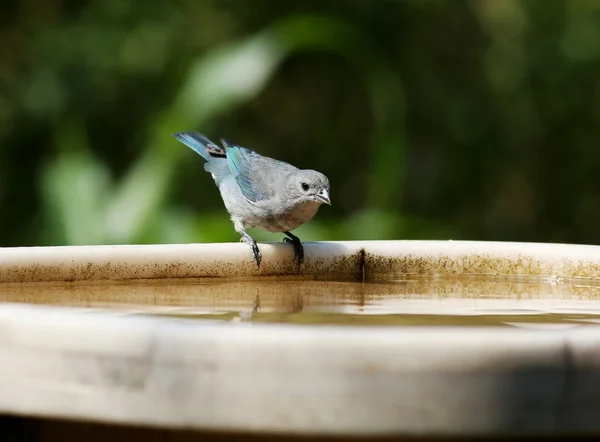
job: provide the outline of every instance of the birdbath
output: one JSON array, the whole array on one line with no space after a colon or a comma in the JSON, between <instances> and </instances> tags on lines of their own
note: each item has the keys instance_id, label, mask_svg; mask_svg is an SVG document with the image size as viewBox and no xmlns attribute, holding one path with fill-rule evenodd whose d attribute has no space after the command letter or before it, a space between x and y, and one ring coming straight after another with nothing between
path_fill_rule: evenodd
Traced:
<instances>
[{"instance_id":1,"label":"birdbath","mask_svg":"<svg viewBox=\"0 0 600 442\"><path fill-rule=\"evenodd\" d=\"M591 435L600 433L600 327L600 247L579 245L448 241L362 241L305 243L305 261L298 272L289 244L261 244L263 260L258 271L246 243L0 248L0 349L2 353L0 406L16 431L34 427L40 440L60 440L77 434L85 440L128 440L136 435L176 440L237 438L358 437L380 438L398 436L433 439L452 437L506 437L518 435Z\"/></svg>"}]
</instances>

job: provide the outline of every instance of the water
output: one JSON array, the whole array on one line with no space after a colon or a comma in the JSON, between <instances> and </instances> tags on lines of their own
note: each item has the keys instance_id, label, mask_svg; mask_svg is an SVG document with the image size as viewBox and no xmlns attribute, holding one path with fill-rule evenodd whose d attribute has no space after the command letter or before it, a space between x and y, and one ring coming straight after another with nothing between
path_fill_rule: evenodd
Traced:
<instances>
[{"instance_id":1,"label":"water","mask_svg":"<svg viewBox=\"0 0 600 442\"><path fill-rule=\"evenodd\" d=\"M448 278L398 276L383 280L364 283L340 282L264 280L260 281L176 280L121 282L40 284L0 284L0 302L11 302L107 309L125 314L165 316L198 320L311 324L338 324L380 326L405 325L415 326L432 325L490 325L512 327L559 329L600 323L600 282L554 278L471 276Z\"/></svg>"}]
</instances>

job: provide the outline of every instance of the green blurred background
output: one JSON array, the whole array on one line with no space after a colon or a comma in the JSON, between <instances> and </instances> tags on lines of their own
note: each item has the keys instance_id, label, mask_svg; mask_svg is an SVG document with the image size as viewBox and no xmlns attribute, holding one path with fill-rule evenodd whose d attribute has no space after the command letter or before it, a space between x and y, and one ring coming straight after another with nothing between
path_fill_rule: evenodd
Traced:
<instances>
[{"instance_id":1,"label":"green blurred background","mask_svg":"<svg viewBox=\"0 0 600 442\"><path fill-rule=\"evenodd\" d=\"M318 169L330 177L333 207L322 207L315 219L295 232L304 240L397 239L460 239L600 243L600 1L580 0L399 0L211 1L189 0L4 0L0 6L0 246L55 244L175 243L238 240L211 177L203 171L203 160L169 135L173 132L198 130L216 141L222 137L300 167ZM252 231L258 240L282 240L281 236Z\"/></svg>"}]
</instances>

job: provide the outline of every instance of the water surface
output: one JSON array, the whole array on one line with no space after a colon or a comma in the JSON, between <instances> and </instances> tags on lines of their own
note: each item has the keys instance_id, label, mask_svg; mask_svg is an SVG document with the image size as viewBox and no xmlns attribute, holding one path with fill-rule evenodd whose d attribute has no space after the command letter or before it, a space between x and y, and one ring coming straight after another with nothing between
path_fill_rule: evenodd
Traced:
<instances>
[{"instance_id":1,"label":"water surface","mask_svg":"<svg viewBox=\"0 0 600 442\"><path fill-rule=\"evenodd\" d=\"M393 325L490 325L533 328L559 329L600 323L600 285L595 281L554 278L467 276L456 278L399 276L365 283L308 281L284 281L275 279L266 281L176 280L121 282L18 284L0 284L0 302L11 302L108 309L126 314L166 316L185 319L240 322L250 323L257 322L310 324Z\"/></svg>"}]
</instances>

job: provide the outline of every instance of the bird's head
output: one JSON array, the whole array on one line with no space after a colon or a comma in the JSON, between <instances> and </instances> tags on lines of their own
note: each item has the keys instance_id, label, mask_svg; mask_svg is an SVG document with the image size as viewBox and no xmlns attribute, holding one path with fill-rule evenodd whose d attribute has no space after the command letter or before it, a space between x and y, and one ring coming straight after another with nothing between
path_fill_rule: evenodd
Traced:
<instances>
[{"instance_id":1,"label":"bird's head","mask_svg":"<svg viewBox=\"0 0 600 442\"><path fill-rule=\"evenodd\" d=\"M329 191L329 181L326 176L319 172L312 170L299 170L291 176L288 182L288 190L292 198L300 202L315 202L321 204L323 203L331 205Z\"/></svg>"}]
</instances>

